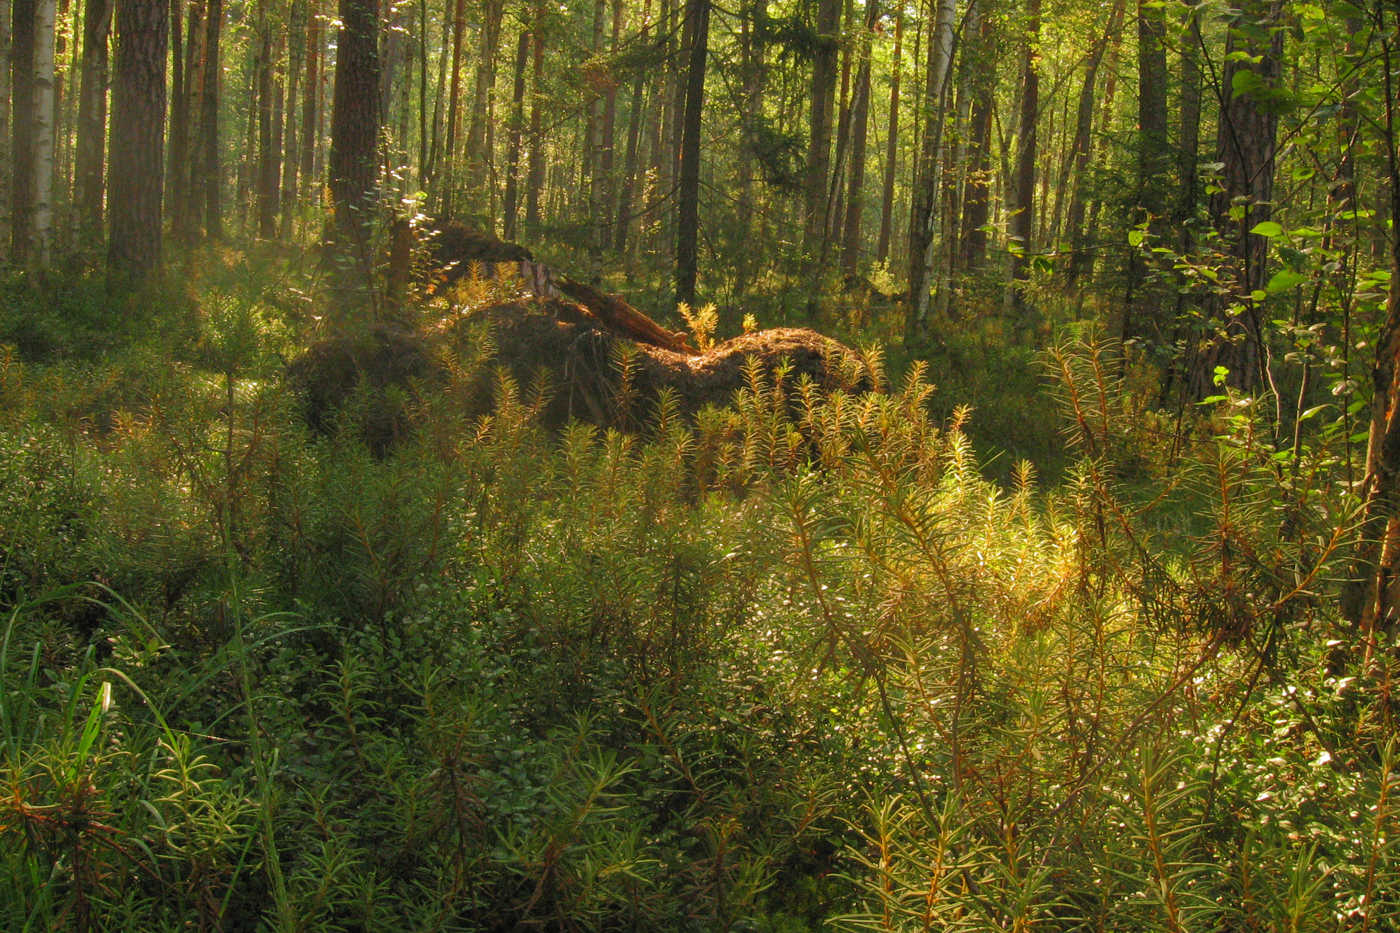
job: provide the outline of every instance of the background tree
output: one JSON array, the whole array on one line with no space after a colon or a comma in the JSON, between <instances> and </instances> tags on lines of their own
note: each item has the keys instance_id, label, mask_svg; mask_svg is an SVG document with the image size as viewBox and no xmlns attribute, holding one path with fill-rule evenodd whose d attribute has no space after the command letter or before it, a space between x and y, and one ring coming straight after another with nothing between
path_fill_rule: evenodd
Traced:
<instances>
[{"instance_id":1,"label":"background tree","mask_svg":"<svg viewBox=\"0 0 1400 933\"><path fill-rule=\"evenodd\" d=\"M361 250L366 243L377 174L377 149L380 121L378 106L378 0L340 0L339 13L341 22L335 70L334 104L331 121L331 144L329 162L329 186L334 202L334 216L336 231Z\"/></svg>"},{"instance_id":2,"label":"background tree","mask_svg":"<svg viewBox=\"0 0 1400 933\"><path fill-rule=\"evenodd\" d=\"M120 0L116 9L116 54L112 105L108 257L109 276L117 283L137 284L158 273L162 257L162 220L164 119L166 106L166 65L169 19L167 0Z\"/></svg>"}]
</instances>

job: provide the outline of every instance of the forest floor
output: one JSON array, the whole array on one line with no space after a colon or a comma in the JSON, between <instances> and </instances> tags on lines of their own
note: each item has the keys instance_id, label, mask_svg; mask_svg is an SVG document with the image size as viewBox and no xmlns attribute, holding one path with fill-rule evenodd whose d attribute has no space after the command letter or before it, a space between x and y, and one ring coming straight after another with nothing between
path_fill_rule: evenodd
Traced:
<instances>
[{"instance_id":1,"label":"forest floor","mask_svg":"<svg viewBox=\"0 0 1400 933\"><path fill-rule=\"evenodd\" d=\"M1195 431L1171 445L1175 413L1154 411L1113 344L1086 330L1020 336L968 308L929 353L844 342L777 328L714 342L713 327L690 330L694 354L637 346L548 301L526 300L480 278L353 335L333 335L313 269L233 252L202 257L176 289L120 303L82 276L40 285L16 275L0 281L0 760L0 926L7 928L388 930L1233 929L1382 930L1400 923L1392 644L1365 663L1328 590L1338 571L1346 505L1331 487L1281 483L1242 406L1194 416Z\"/></svg>"}]
</instances>

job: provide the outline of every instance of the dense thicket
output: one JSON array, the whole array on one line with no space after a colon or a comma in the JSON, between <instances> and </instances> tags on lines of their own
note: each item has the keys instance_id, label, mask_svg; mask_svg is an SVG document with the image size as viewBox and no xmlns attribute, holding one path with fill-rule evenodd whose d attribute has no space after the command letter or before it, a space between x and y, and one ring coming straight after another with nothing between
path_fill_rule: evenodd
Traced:
<instances>
[{"instance_id":1,"label":"dense thicket","mask_svg":"<svg viewBox=\"0 0 1400 933\"><path fill-rule=\"evenodd\" d=\"M0 0L0 223L0 813L0 925L90 928L812 929L1389 929L1399 923L1393 682L1400 653L1400 10L1380 0L913 0L590 0L338 0ZM789 365L729 353L723 392L692 391L714 345L770 348L797 323L859 346ZM658 319L672 379L569 296ZM302 376L330 359L336 392L321 393Z\"/></svg>"}]
</instances>

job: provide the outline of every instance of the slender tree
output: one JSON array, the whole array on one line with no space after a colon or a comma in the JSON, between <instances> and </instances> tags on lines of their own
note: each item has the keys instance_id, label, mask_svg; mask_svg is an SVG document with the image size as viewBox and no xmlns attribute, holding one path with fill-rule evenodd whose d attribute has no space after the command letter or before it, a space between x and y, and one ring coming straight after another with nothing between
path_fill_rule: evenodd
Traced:
<instances>
[{"instance_id":1,"label":"slender tree","mask_svg":"<svg viewBox=\"0 0 1400 933\"><path fill-rule=\"evenodd\" d=\"M13 0L11 8L12 21L11 72L12 167L10 184L11 258L17 262L27 261L31 244L35 190L34 138L35 108L35 55L37 0Z\"/></svg>"},{"instance_id":2,"label":"slender tree","mask_svg":"<svg viewBox=\"0 0 1400 933\"><path fill-rule=\"evenodd\" d=\"M1030 257L1034 248L1033 236L1034 200L1038 146L1037 128L1040 105L1038 70L1041 0L1028 0L1022 67L1022 87L1016 167L1014 179L1015 205L1008 226L1008 234L1013 244L1011 276L1013 303L1017 310L1024 310L1026 305L1024 288Z\"/></svg>"},{"instance_id":3,"label":"slender tree","mask_svg":"<svg viewBox=\"0 0 1400 933\"><path fill-rule=\"evenodd\" d=\"M505 171L505 188L503 206L503 235L506 240L513 240L516 234L519 209L519 172L524 120L524 102L526 87L526 71L531 42L530 30L522 28L518 39L512 74L512 103L507 144L507 157Z\"/></svg>"},{"instance_id":4,"label":"slender tree","mask_svg":"<svg viewBox=\"0 0 1400 933\"><path fill-rule=\"evenodd\" d=\"M166 108L166 69L169 17L168 0L121 0L116 7L116 51L112 109L108 260L109 277L117 284L138 284L158 273L162 256L162 219L164 119Z\"/></svg>"},{"instance_id":5,"label":"slender tree","mask_svg":"<svg viewBox=\"0 0 1400 933\"><path fill-rule=\"evenodd\" d=\"M893 234L893 213L899 130L899 111L902 64L902 48L904 28L904 3L900 0L894 4L895 22L894 45L891 68L891 86L888 110L884 173L881 203L881 224L877 242L876 257L878 262L885 262L889 259L891 242Z\"/></svg>"},{"instance_id":6,"label":"slender tree","mask_svg":"<svg viewBox=\"0 0 1400 933\"><path fill-rule=\"evenodd\" d=\"M1223 369L1228 385L1247 391L1263 384L1265 363L1262 309L1253 297L1264 288L1269 239L1253 230L1271 219L1278 115L1270 100L1280 81L1284 31L1283 0L1250 0L1242 5L1228 31L1217 142L1217 159L1222 165L1219 189L1211 199L1210 211L1234 267L1235 285L1228 294L1216 296L1211 309L1218 327L1197 351L1191 367L1190 395L1200 399L1215 392L1217 372ZM1231 313L1231 306L1243 307L1241 312Z\"/></svg>"},{"instance_id":7,"label":"slender tree","mask_svg":"<svg viewBox=\"0 0 1400 933\"><path fill-rule=\"evenodd\" d=\"M465 25L465 0L454 0L452 8L451 57L447 119L445 134L445 170L442 174L441 185L440 210L444 217L452 217L455 206L453 202L454 174L452 168L456 155L456 145L461 93L461 65Z\"/></svg>"},{"instance_id":8,"label":"slender tree","mask_svg":"<svg viewBox=\"0 0 1400 933\"><path fill-rule=\"evenodd\" d=\"M38 0L35 15L33 118L33 203L30 259L41 268L50 265L53 231L53 205L55 142L55 30L56 5L54 0Z\"/></svg>"},{"instance_id":9,"label":"slender tree","mask_svg":"<svg viewBox=\"0 0 1400 933\"><path fill-rule=\"evenodd\" d=\"M363 246L368 234L370 201L375 189L377 161L376 152L380 123L378 85L378 0L339 0L339 14L341 25L338 36L332 116L329 184L335 207L336 229L351 242Z\"/></svg>"},{"instance_id":10,"label":"slender tree","mask_svg":"<svg viewBox=\"0 0 1400 933\"><path fill-rule=\"evenodd\" d=\"M676 302L694 303L696 295L698 259L699 203L702 113L708 44L710 0L687 0L685 15L689 39L684 116L681 129L676 260Z\"/></svg>"},{"instance_id":11,"label":"slender tree","mask_svg":"<svg viewBox=\"0 0 1400 933\"><path fill-rule=\"evenodd\" d=\"M543 120L544 95L543 91L545 6L541 3L534 8L531 41L532 68L531 105L529 124L530 149L527 164L527 177L525 189L526 210L525 227L532 234L537 234L542 226L541 198L545 182L545 162Z\"/></svg>"},{"instance_id":12,"label":"slender tree","mask_svg":"<svg viewBox=\"0 0 1400 933\"><path fill-rule=\"evenodd\" d=\"M935 19L928 46L928 58L924 99L924 128L916 170L909 240L909 312L906 329L912 335L921 327L928 310L935 252L937 215L942 187L941 169L944 163L944 129L948 91L948 79L953 58L956 0L937 0Z\"/></svg>"},{"instance_id":13,"label":"slender tree","mask_svg":"<svg viewBox=\"0 0 1400 933\"><path fill-rule=\"evenodd\" d=\"M221 74L220 42L223 18L222 0L208 0L205 27L206 31L199 130L200 146L196 158L200 165L200 184L193 187L194 198L201 205L206 235L212 239L222 238L222 178L219 120L221 88Z\"/></svg>"},{"instance_id":14,"label":"slender tree","mask_svg":"<svg viewBox=\"0 0 1400 933\"><path fill-rule=\"evenodd\" d=\"M1095 43L1086 59L1084 76L1078 101L1074 137L1071 148L1073 163L1071 195L1066 223L1071 245L1066 277L1070 285L1075 284L1085 269L1086 231L1084 227L1089 168L1093 142L1093 118L1097 100L1099 71L1106 51L1122 27L1126 6L1124 0L1116 0L1105 31Z\"/></svg>"},{"instance_id":15,"label":"slender tree","mask_svg":"<svg viewBox=\"0 0 1400 933\"><path fill-rule=\"evenodd\" d=\"M315 170L315 157L318 129L320 124L318 107L321 78L320 70L322 45L321 32L321 21L317 0L308 0L305 42L305 79L302 104L299 173L302 180L302 199L310 201L314 186L319 183Z\"/></svg>"},{"instance_id":16,"label":"slender tree","mask_svg":"<svg viewBox=\"0 0 1400 933\"><path fill-rule=\"evenodd\" d=\"M864 205L863 196L871 83L871 50L873 34L880 17L878 0L866 0L865 20L857 50L858 61L851 115L851 165L842 240L842 265L846 275L854 275L861 256L861 224Z\"/></svg>"},{"instance_id":17,"label":"slender tree","mask_svg":"<svg viewBox=\"0 0 1400 933\"><path fill-rule=\"evenodd\" d=\"M80 234L84 240L97 240L103 227L103 210L108 68L109 64L109 38L113 9L112 0L87 0L84 15L76 157L76 192L77 212Z\"/></svg>"},{"instance_id":18,"label":"slender tree","mask_svg":"<svg viewBox=\"0 0 1400 933\"><path fill-rule=\"evenodd\" d=\"M828 176L830 169L833 100L836 88L839 44L838 32L841 7L839 0L818 0L816 10L817 47L814 54L810 104L810 132L805 187L805 245L810 254L819 254L825 233Z\"/></svg>"}]
</instances>

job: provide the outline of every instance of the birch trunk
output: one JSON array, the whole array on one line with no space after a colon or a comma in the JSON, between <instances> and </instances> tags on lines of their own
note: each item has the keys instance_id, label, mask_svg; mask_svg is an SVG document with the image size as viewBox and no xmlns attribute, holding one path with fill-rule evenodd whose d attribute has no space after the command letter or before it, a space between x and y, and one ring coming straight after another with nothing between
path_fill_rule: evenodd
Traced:
<instances>
[{"instance_id":1,"label":"birch trunk","mask_svg":"<svg viewBox=\"0 0 1400 933\"><path fill-rule=\"evenodd\" d=\"M929 307L935 253L939 198L942 187L941 172L945 157L943 149L948 80L952 62L957 0L937 0L934 26L929 38L924 110L924 130L915 180L909 243L910 274L909 313L906 324L906 333L914 337L922 327Z\"/></svg>"}]
</instances>

